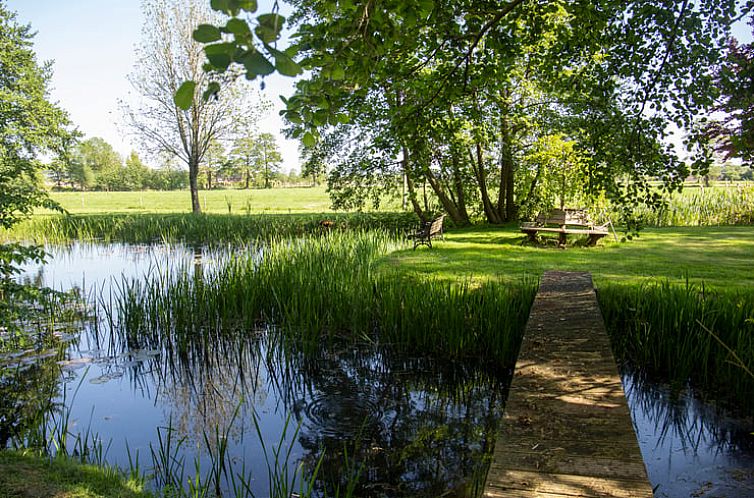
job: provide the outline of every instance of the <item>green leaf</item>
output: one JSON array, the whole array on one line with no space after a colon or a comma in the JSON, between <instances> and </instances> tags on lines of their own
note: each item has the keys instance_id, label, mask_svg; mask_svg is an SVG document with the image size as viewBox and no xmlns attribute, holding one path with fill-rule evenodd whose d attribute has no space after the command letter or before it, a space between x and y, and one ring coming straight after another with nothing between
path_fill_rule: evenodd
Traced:
<instances>
[{"instance_id":1,"label":"green leaf","mask_svg":"<svg viewBox=\"0 0 754 498\"><path fill-rule=\"evenodd\" d=\"M261 41L265 43L270 43L278 39L282 30L285 21L284 17L278 14L264 14L257 17L258 24L254 31Z\"/></svg>"},{"instance_id":2,"label":"green leaf","mask_svg":"<svg viewBox=\"0 0 754 498\"><path fill-rule=\"evenodd\" d=\"M231 43L219 43L217 44L208 45L204 47L204 51L210 63L217 70L222 72L226 70L232 61L232 56L235 51L235 45Z\"/></svg>"},{"instance_id":3,"label":"green leaf","mask_svg":"<svg viewBox=\"0 0 754 498\"><path fill-rule=\"evenodd\" d=\"M339 66L336 66L331 69L331 78L334 80L341 80L345 78L345 71L343 67Z\"/></svg>"},{"instance_id":4,"label":"green leaf","mask_svg":"<svg viewBox=\"0 0 754 498\"><path fill-rule=\"evenodd\" d=\"M208 101L212 97L216 96L220 91L220 86L218 82L209 82L207 89L203 93L202 97L204 101Z\"/></svg>"},{"instance_id":5,"label":"green leaf","mask_svg":"<svg viewBox=\"0 0 754 498\"><path fill-rule=\"evenodd\" d=\"M220 11L225 13L229 13L230 9L228 0L211 0L210 5L212 9L216 11Z\"/></svg>"},{"instance_id":6,"label":"green leaf","mask_svg":"<svg viewBox=\"0 0 754 498\"><path fill-rule=\"evenodd\" d=\"M247 72L263 76L271 74L275 71L275 67L259 52L255 52L246 55L241 59Z\"/></svg>"},{"instance_id":7,"label":"green leaf","mask_svg":"<svg viewBox=\"0 0 754 498\"><path fill-rule=\"evenodd\" d=\"M207 24L201 24L194 30L193 35L193 39L201 43L209 43L214 42L220 40L222 36L220 29L215 26Z\"/></svg>"},{"instance_id":8,"label":"green leaf","mask_svg":"<svg viewBox=\"0 0 754 498\"><path fill-rule=\"evenodd\" d=\"M286 20L284 16L274 13L264 14L257 17L257 19L260 25L265 25L277 30L278 32L282 30Z\"/></svg>"},{"instance_id":9,"label":"green leaf","mask_svg":"<svg viewBox=\"0 0 754 498\"><path fill-rule=\"evenodd\" d=\"M311 132L307 132L303 135L302 140L303 144L307 147L311 147L315 145L316 144L316 140L312 133Z\"/></svg>"},{"instance_id":10,"label":"green leaf","mask_svg":"<svg viewBox=\"0 0 754 498\"><path fill-rule=\"evenodd\" d=\"M303 71L301 67L287 55L285 53L270 49L270 51L273 55L275 59L275 66L278 72L283 75L292 77L301 74Z\"/></svg>"},{"instance_id":11,"label":"green leaf","mask_svg":"<svg viewBox=\"0 0 754 498\"><path fill-rule=\"evenodd\" d=\"M181 85L176 92L174 96L174 102L180 109L184 110L188 110L191 106L193 102L196 85L195 81L184 81Z\"/></svg>"},{"instance_id":12,"label":"green leaf","mask_svg":"<svg viewBox=\"0 0 754 498\"><path fill-rule=\"evenodd\" d=\"M232 18L226 24L225 28L228 32L232 33L237 37L243 37L251 35L251 31L248 25L244 20L237 18Z\"/></svg>"},{"instance_id":13,"label":"green leaf","mask_svg":"<svg viewBox=\"0 0 754 498\"><path fill-rule=\"evenodd\" d=\"M238 3L240 8L245 11L251 13L256 12L257 8L258 8L256 0L239 0Z\"/></svg>"}]
</instances>

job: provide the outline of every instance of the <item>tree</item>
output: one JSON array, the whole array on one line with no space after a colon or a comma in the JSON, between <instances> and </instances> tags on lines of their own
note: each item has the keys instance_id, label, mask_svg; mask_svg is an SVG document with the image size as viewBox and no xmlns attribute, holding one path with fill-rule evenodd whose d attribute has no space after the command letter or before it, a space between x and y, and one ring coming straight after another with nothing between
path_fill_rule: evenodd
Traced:
<instances>
[{"instance_id":1,"label":"tree","mask_svg":"<svg viewBox=\"0 0 754 498\"><path fill-rule=\"evenodd\" d=\"M216 181L223 167L227 161L224 147L218 140L213 140L207 149L202 169L206 176L206 181L205 185L208 191L213 189L213 176Z\"/></svg>"},{"instance_id":2,"label":"tree","mask_svg":"<svg viewBox=\"0 0 754 498\"><path fill-rule=\"evenodd\" d=\"M754 164L754 42L741 45L735 40L731 38L726 56L716 74L716 86L719 90L720 94L714 110L722 114L722 118L712 120L706 127L706 135L713 140L715 149L726 159L736 157L750 164ZM754 29L754 16L749 23Z\"/></svg>"},{"instance_id":3,"label":"tree","mask_svg":"<svg viewBox=\"0 0 754 498\"><path fill-rule=\"evenodd\" d=\"M255 140L253 136L242 136L238 137L234 140L230 155L230 158L235 168L241 175L243 179L245 189L249 189L254 178L258 172L255 161L256 155L255 144Z\"/></svg>"},{"instance_id":4,"label":"tree","mask_svg":"<svg viewBox=\"0 0 754 498\"><path fill-rule=\"evenodd\" d=\"M57 208L56 204L49 199L42 185L40 174L42 167L39 157L47 153L55 157L64 147L70 134L65 128L69 124L67 114L48 100L48 86L51 75L51 63L38 64L32 46L33 35L30 26L19 25L14 14L0 2L0 106L0 227L8 229L31 213L35 207ZM31 248L2 244L0 248L0 301L4 301L2 294L9 283L9 275L17 270L15 265L28 257L41 258L41 251Z\"/></svg>"},{"instance_id":5,"label":"tree","mask_svg":"<svg viewBox=\"0 0 754 498\"><path fill-rule=\"evenodd\" d=\"M100 137L93 137L77 144L73 153L73 158L69 164L69 175L71 182L78 185L81 190L92 187L103 190L122 190L118 187L123 163L122 159L110 144Z\"/></svg>"},{"instance_id":6,"label":"tree","mask_svg":"<svg viewBox=\"0 0 754 498\"><path fill-rule=\"evenodd\" d=\"M261 172L265 188L271 188L270 182L276 172L277 173L282 162L282 157L279 151L276 140L273 134L269 133L262 133L254 138L253 153L254 161L257 171Z\"/></svg>"},{"instance_id":7,"label":"tree","mask_svg":"<svg viewBox=\"0 0 754 498\"><path fill-rule=\"evenodd\" d=\"M201 69L205 61L201 45L192 39L192 32L196 26L216 21L204 0L149 0L144 3L145 24L136 66L129 79L143 103L137 105L122 105L127 121L136 136L141 139L145 148L152 153L168 151L188 166L192 208L194 213L201 213L198 192L199 169L213 140L220 140L231 134L235 122L254 120L254 111L250 103L253 92L241 90L243 81L231 72L210 76ZM190 89L192 103L184 110L177 106L174 96L183 82L188 80L196 82ZM222 83L222 90L202 98L198 96L202 88Z\"/></svg>"},{"instance_id":8,"label":"tree","mask_svg":"<svg viewBox=\"0 0 754 498\"><path fill-rule=\"evenodd\" d=\"M422 216L417 187L426 184L456 223L468 221L467 207L473 200L491 223L513 218L519 206L521 160L528 146L547 134L564 133L590 160L586 168L588 190L596 194L604 190L618 203L654 202L658 199L647 181L650 176L663 179L666 191L677 188L689 171L665 140L670 123L690 131L694 118L712 102L712 70L737 14L735 3L683 0L638 0L510 1L493 5L471 0L444 3L427 0L390 0L375 7L373 3L296 0L293 18L297 21L296 43L302 67L310 70L307 79L297 85L297 94L286 101L291 134L308 147L335 133L332 158L341 158L330 176L332 191L376 198L375 189L389 190L404 177L414 209ZM218 26L205 50L218 75L256 53L252 36L239 37L240 25L227 2L212 2L232 19ZM229 53L218 65L210 53L221 38ZM688 149L696 154L700 143L692 135ZM694 167L704 169L704 155L699 155ZM754 2L747 0L741 9L750 11ZM199 39L209 28L201 28L194 35Z\"/></svg>"}]
</instances>

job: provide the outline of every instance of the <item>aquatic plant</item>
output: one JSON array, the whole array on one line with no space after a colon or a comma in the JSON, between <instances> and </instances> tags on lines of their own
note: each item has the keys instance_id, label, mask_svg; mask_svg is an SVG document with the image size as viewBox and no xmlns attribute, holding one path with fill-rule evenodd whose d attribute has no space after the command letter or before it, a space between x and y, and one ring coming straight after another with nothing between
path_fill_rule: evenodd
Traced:
<instances>
[{"instance_id":1,"label":"aquatic plant","mask_svg":"<svg viewBox=\"0 0 754 498\"><path fill-rule=\"evenodd\" d=\"M123 280L114 307L106 311L118 328L134 339L155 334L190 339L211 329L252 330L261 323L282 324L280 331L306 343L346 336L361 341L375 341L447 357L480 356L512 364L535 291L535 282L524 280L514 285L495 282L455 283L436 280L417 280L376 271L377 258L405 243L383 231L338 233L290 240L274 240L260 248L252 248L198 274L194 267L175 272L159 272L143 280Z\"/></svg>"},{"instance_id":2,"label":"aquatic plant","mask_svg":"<svg viewBox=\"0 0 754 498\"><path fill-rule=\"evenodd\" d=\"M745 373L754 369L754 294L750 291L731 291L711 290L701 285L673 285L666 282L654 282L631 286L624 286L613 284L600 286L599 299L617 357L630 361L648 371L665 375L680 385L690 380L695 385L733 400L743 408L754 406L754 379Z\"/></svg>"},{"instance_id":3,"label":"aquatic plant","mask_svg":"<svg viewBox=\"0 0 754 498\"><path fill-rule=\"evenodd\" d=\"M664 227L673 226L706 226L729 225L749 225L754 223L754 184L738 184L730 187L686 188L682 192L669 195L662 206L652 209L644 205L637 205L631 214L632 218L644 226ZM602 215L619 224L625 223L619 212L609 210Z\"/></svg>"},{"instance_id":4,"label":"aquatic plant","mask_svg":"<svg viewBox=\"0 0 754 498\"><path fill-rule=\"evenodd\" d=\"M58 215L36 216L18 225L12 230L0 230L0 239L34 241L38 243L65 243L73 241L88 241L144 243L180 242L199 245L238 244L284 237L297 237L309 234L319 234L331 231L358 230L386 230L392 233L401 233L415 227L417 220L413 213L398 212L394 213L343 213L279 215L273 214L250 215L190 214L136 214ZM330 222L327 229L323 228L322 221Z\"/></svg>"}]
</instances>

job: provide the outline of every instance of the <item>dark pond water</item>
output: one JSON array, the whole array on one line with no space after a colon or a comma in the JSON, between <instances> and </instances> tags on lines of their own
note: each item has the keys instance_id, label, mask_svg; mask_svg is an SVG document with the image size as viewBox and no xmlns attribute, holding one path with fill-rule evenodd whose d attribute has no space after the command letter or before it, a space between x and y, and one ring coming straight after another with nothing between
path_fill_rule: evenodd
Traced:
<instances>
[{"instance_id":1,"label":"dark pond water","mask_svg":"<svg viewBox=\"0 0 754 498\"><path fill-rule=\"evenodd\" d=\"M169 435L172 456L185 464L185 478L193 474L195 458L200 458L203 475L209 475L213 458L227 440L227 453L236 471L249 476L256 496L269 496L268 461L279 446L283 455L290 449L287 472L306 476L320 463L317 486L346 486L349 475L358 474L359 496L465 496L474 482L484 478L483 452L491 447L510 373L490 371L488 367L404 356L376 346L326 344L304 354L293 346L275 343L275 330L249 330L239 333L213 335L190 346L187 354L177 354L170 338L146 344L103 327L87 329L71 340L64 357L49 357L35 364L22 358L4 358L5 364L21 364L1 382L4 401L0 405L6 439L28 422L49 395L68 407L72 434L90 435L103 443L107 460L126 468L137 451L143 466L151 467L151 455L165 451ZM84 288L84 295L117 293L123 275L138 278L148 273L173 268L208 271L226 255L221 251L197 251L181 246L164 247L75 245L64 249L50 248L53 258L43 267L29 267L24 278L59 289Z\"/></svg>"},{"instance_id":2,"label":"dark pond water","mask_svg":"<svg viewBox=\"0 0 754 498\"><path fill-rule=\"evenodd\" d=\"M493 442L509 379L507 372L492 372L489 367L402 356L379 347L327 344L305 354L288 345L275 343L273 330L249 330L241 334L219 334L191 348L189 354L174 354L169 342L144 344L126 340L104 328L86 330L71 342L63 358L51 356L0 377L0 443L21 429L48 396L65 403L70 413L73 433L95 434L107 450L107 460L128 468L128 455L138 452L143 466L150 467L152 451L159 455L169 434L175 457L184 461L186 476L193 474L194 459L199 457L205 474L223 441L228 441L228 452L236 470L250 475L257 496L267 496L269 477L263 447L270 453L277 445L290 453L288 472L310 472L321 459L318 484L342 482L358 472L359 496L467 496L476 481L484 477L483 453ZM657 497L715 496L754 496L754 422L699 399L690 389L680 391L625 368L623 379L638 438ZM29 267L24 277L55 288L85 287L87 294L109 295L111 288L117 291L121 275L138 278L147 273L179 267L208 271L227 253L176 246L76 245L61 249L50 248L53 258L44 267ZM5 358L5 364L22 363L19 358Z\"/></svg>"},{"instance_id":3,"label":"dark pond water","mask_svg":"<svg viewBox=\"0 0 754 498\"><path fill-rule=\"evenodd\" d=\"M677 388L657 379L649 379L634 368L628 366L623 369L623 383L642 453L656 497L754 497L754 416L739 413L721 406L713 401L701 399L701 394L688 387Z\"/></svg>"}]
</instances>

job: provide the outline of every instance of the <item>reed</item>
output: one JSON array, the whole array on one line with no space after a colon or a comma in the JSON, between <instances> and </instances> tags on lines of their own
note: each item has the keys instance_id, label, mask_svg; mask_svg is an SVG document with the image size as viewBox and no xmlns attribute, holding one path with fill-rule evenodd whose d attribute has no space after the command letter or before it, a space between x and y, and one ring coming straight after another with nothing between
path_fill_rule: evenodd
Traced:
<instances>
[{"instance_id":1,"label":"reed","mask_svg":"<svg viewBox=\"0 0 754 498\"><path fill-rule=\"evenodd\" d=\"M394 213L340 213L277 215L271 214L256 215L208 214L201 215L183 214L138 214L58 215L38 215L18 225L11 231L0 231L0 240L20 240L41 243L67 243L75 240L86 241L141 243L179 242L199 245L238 244L256 240L267 240L283 237L298 237L309 234L319 234L332 231L380 229L399 234L416 226L417 220L414 213ZM329 228L323 227L320 223L326 220L332 222Z\"/></svg>"},{"instance_id":2,"label":"reed","mask_svg":"<svg viewBox=\"0 0 754 498\"><path fill-rule=\"evenodd\" d=\"M630 215L642 225L658 227L679 226L749 225L754 223L754 184L741 184L730 187L688 188L681 192L667 196L665 205L656 209L651 209L645 206L637 206ZM608 214L608 217L618 224L626 224L619 213L615 211Z\"/></svg>"},{"instance_id":3,"label":"reed","mask_svg":"<svg viewBox=\"0 0 754 498\"><path fill-rule=\"evenodd\" d=\"M197 337L219 329L230 331L255 329L261 323L280 324L280 331L306 344L343 337L382 343L452 358L479 356L512 364L535 291L535 282L524 280L514 285L495 282L476 284L402 278L376 271L376 263L379 257L406 243L384 232L333 233L323 237L309 237L293 240L277 239L260 248L251 247L199 275L194 267L157 273L143 280L123 280L114 307L105 312L111 322L135 340L147 336L171 336L176 338L177 347L185 347Z\"/></svg>"},{"instance_id":4,"label":"reed","mask_svg":"<svg viewBox=\"0 0 754 498\"><path fill-rule=\"evenodd\" d=\"M599 300L617 356L631 362L652 373L662 374L680 385L689 381L694 385L725 399L731 400L744 409L754 406L751 394L754 390L754 378L745 373L754 369L754 293L750 291L726 292L689 284L673 285L666 282L655 282L634 286L605 285L599 288Z\"/></svg>"}]
</instances>

